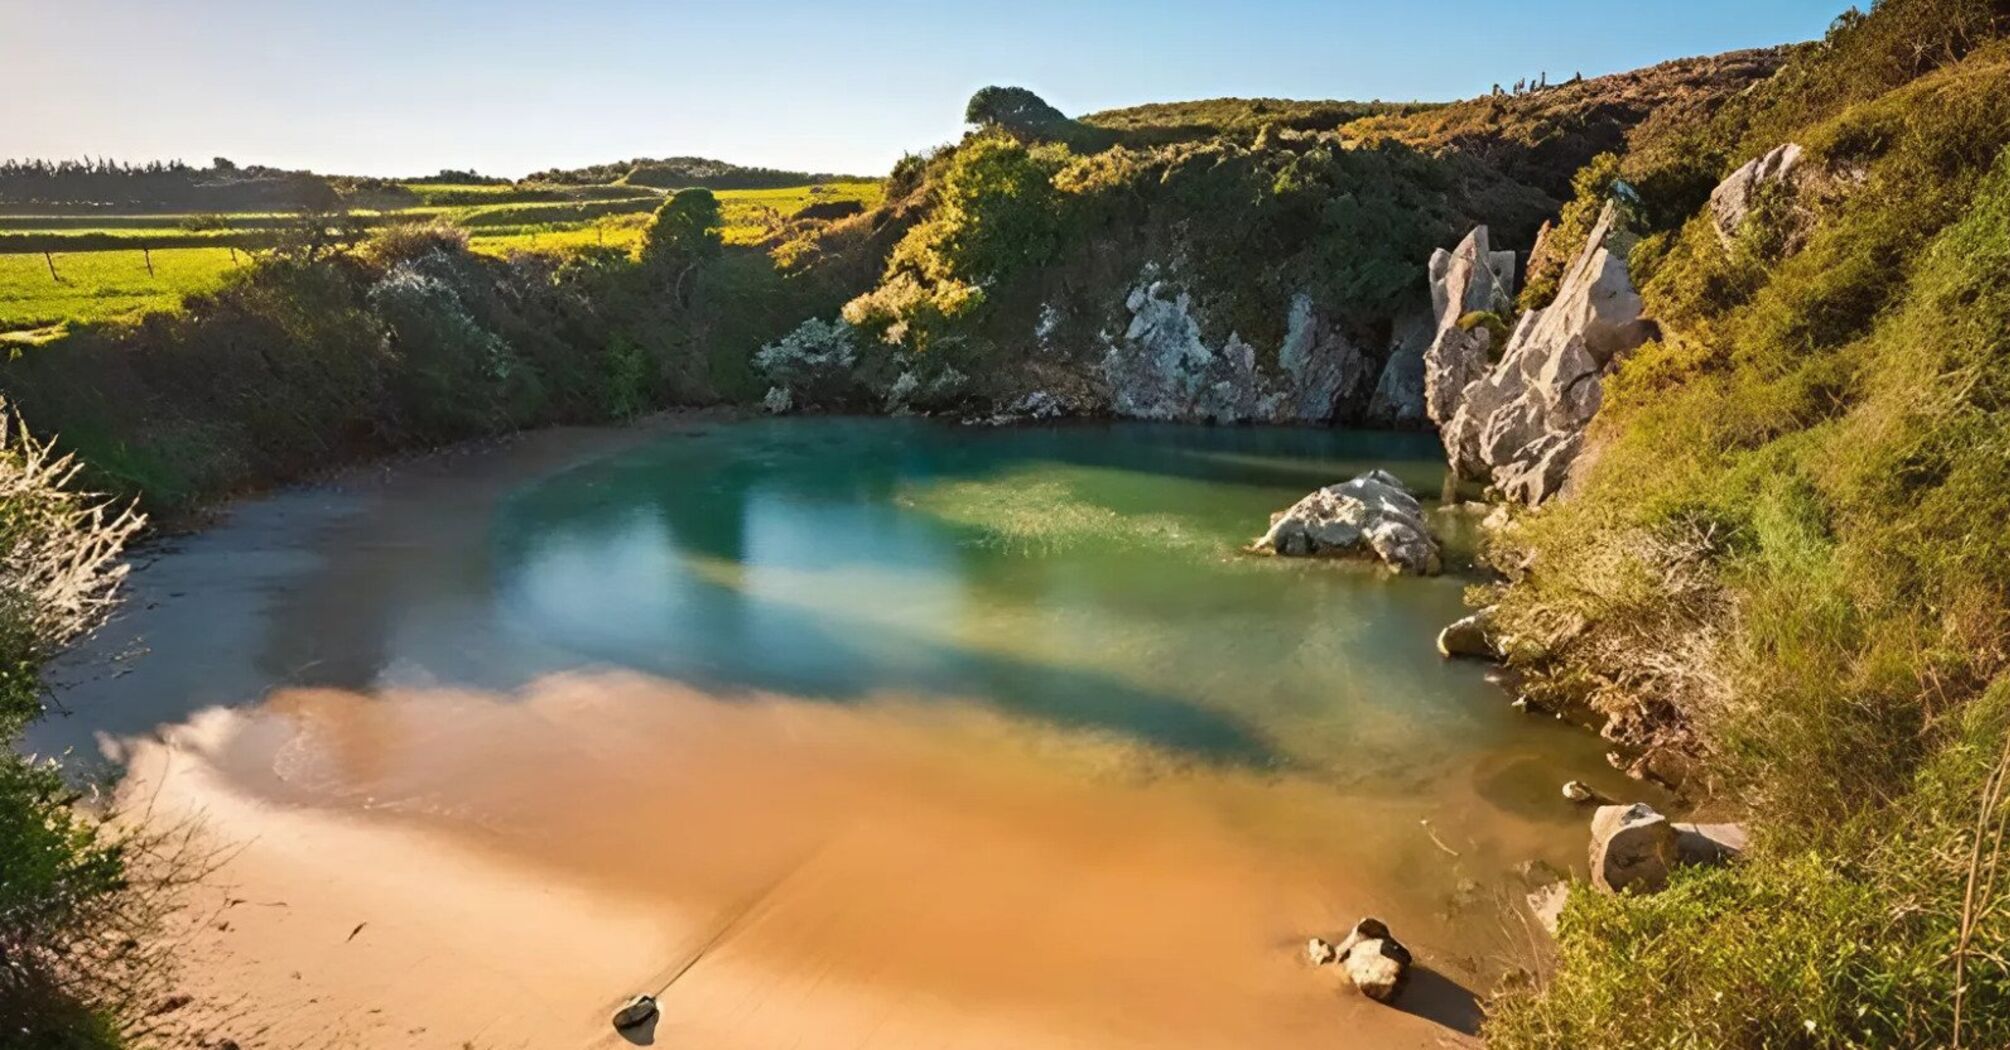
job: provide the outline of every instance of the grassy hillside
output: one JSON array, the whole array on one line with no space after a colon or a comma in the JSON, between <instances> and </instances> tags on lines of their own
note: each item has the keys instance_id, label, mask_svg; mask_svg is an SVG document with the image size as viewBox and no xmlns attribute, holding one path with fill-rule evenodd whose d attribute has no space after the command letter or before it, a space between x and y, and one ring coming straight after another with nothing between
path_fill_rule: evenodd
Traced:
<instances>
[{"instance_id":1,"label":"grassy hillside","mask_svg":"<svg viewBox=\"0 0 2010 1050\"><path fill-rule=\"evenodd\" d=\"M1620 369L1591 435L1590 465L1574 498L1522 519L1499 550L1501 564L1527 566L1494 598L1535 691L1603 710L1622 735L1690 750L1721 798L1749 811L1760 836L1746 864L1679 877L1667 893L1646 898L1576 895L1564 918L1562 968L1544 991L1506 998L1489 1025L1497 1046L2010 1046L2010 879L2001 879L2010 769L2010 553L2003 524L2010 481L2010 4L1985 0L1887 0L1867 16L1849 16L1759 88L1710 114L1668 121L1635 138L1616 170L1643 193L1643 238L1631 257L1663 334ZM1807 147L1805 174L1768 195L1726 249L1695 189L1788 140Z\"/></svg>"}]
</instances>

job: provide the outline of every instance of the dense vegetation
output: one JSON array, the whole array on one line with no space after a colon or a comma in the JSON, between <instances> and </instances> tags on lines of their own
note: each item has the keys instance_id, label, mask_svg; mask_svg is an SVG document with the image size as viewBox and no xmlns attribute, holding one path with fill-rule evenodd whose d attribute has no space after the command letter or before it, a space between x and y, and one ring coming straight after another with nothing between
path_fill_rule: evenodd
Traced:
<instances>
[{"instance_id":1,"label":"dense vegetation","mask_svg":"<svg viewBox=\"0 0 2010 1050\"><path fill-rule=\"evenodd\" d=\"M762 389L749 369L753 352L806 316L832 312L864 282L837 258L782 271L764 248L721 245L719 202L699 189L670 197L646 229L642 252L586 245L562 253L516 252L500 258L471 250L465 231L438 223L388 226L353 249L288 244L229 274L216 290L192 296L175 311L150 314L138 325L81 326L48 343L23 347L0 367L0 381L26 420L84 457L94 483L164 510L388 450L483 435L543 423L619 418L662 404L752 400ZM832 232L833 242L870 230Z\"/></svg>"},{"instance_id":2,"label":"dense vegetation","mask_svg":"<svg viewBox=\"0 0 2010 1050\"><path fill-rule=\"evenodd\" d=\"M954 369L971 381L958 389L979 401L1006 406L1034 391L1077 391L1070 401L1092 407L1108 401L1103 352L1130 322L1126 296L1146 282L1161 281L1188 294L1211 346L1235 336L1258 349L1259 367L1270 367L1299 295L1371 358L1371 373L1391 351L1391 332L1427 304L1423 260L1479 222L1491 224L1497 245L1528 247L1559 204L1573 171L1625 137L1657 105L1702 111L1772 70L1773 58L1757 53L1698 60L1506 98L1453 104L1293 103L1233 99L1142 107L1071 120L1025 89L988 87L972 98L966 115L977 128L958 146L904 162L889 181L889 195L919 213L873 291L848 305L844 314L871 346L890 345L908 352L906 360L881 365L877 348L863 358L865 371L889 376ZM1490 114L1499 119L1491 139L1447 131ZM1359 412L1373 382L1355 386L1334 414ZM868 383L849 399L856 407L875 402L881 391ZM820 403L846 401L826 390Z\"/></svg>"},{"instance_id":3,"label":"dense vegetation","mask_svg":"<svg viewBox=\"0 0 2010 1050\"><path fill-rule=\"evenodd\" d=\"M1526 567L1498 596L1503 623L1536 690L1589 701L1633 734L1688 741L1722 796L1749 810L1761 838L1744 864L1685 876L1657 897L1575 895L1564 917L1562 967L1544 991L1505 998L1489 1026L1499 1046L2010 1046L2010 873L2003 873L2010 743L2010 357L2010 6L1998 0L1888 0L1865 15L1851 14L1758 89L1710 113L1664 123L1578 181L1586 200L1624 183L1637 195L1634 266L1663 333L1618 372L1592 434L1591 465L1575 498L1523 519L1502 546L1501 562ZM1765 195L1727 249L1701 203L1728 169L1788 140L1808 149L1804 173Z\"/></svg>"}]
</instances>

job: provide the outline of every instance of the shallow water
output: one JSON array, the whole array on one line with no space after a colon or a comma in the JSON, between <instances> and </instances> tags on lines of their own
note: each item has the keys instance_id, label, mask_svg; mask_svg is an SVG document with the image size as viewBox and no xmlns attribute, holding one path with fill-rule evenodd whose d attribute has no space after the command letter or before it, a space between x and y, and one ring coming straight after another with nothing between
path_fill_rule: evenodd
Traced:
<instances>
[{"instance_id":1,"label":"shallow water","mask_svg":"<svg viewBox=\"0 0 2010 1050\"><path fill-rule=\"evenodd\" d=\"M1439 659L1434 633L1462 613L1462 577L1396 578L1368 564L1262 558L1241 551L1268 517L1314 487L1382 466L1420 493L1437 493L1444 475L1435 439L1421 435L1129 425L978 429L907 420L801 419L661 426L653 436L541 435L514 449L421 463L381 481L322 486L243 505L226 524L162 551L135 579L134 610L62 670L69 715L37 725L29 746L126 752L122 741L191 720L193 755L248 798L422 827L574 885L721 911L816 855L822 873L780 905L789 925L757 967L784 988L790 960L870 986L924 987L944 1003L998 997L1015 1009L1100 1025L1090 1043L1164 1039L1140 1017L1181 1017L1195 1043L1292 1042L1331 1006L1287 995L1254 1027L1252 1003L1293 979L1293 946L1370 911L1389 919L1435 971L1476 991L1512 959L1523 862L1582 867L1585 815L1559 799L1561 782L1580 777L1626 794L1592 734L1515 712L1478 664ZM1469 1028L1470 1009L1438 996L1439 1023ZM1210 947L1177 967L1162 961L1194 943Z\"/></svg>"},{"instance_id":2,"label":"shallow water","mask_svg":"<svg viewBox=\"0 0 2010 1050\"><path fill-rule=\"evenodd\" d=\"M1442 473L1434 440L1422 435L1146 426L981 430L900 421L812 420L744 424L676 437L527 486L507 499L492 525L493 601L510 634L600 661L718 689L758 689L841 701L884 691L981 700L1011 715L1154 746L1203 760L1311 773L1352 790L1402 795L1504 747L1527 747L1542 736L1509 712L1478 666L1440 661L1432 643L1438 628L1461 614L1462 578L1396 579L1363 564L1306 563L1249 556L1240 551L1277 510L1313 487L1380 465L1422 491L1437 492Z\"/></svg>"}]
</instances>

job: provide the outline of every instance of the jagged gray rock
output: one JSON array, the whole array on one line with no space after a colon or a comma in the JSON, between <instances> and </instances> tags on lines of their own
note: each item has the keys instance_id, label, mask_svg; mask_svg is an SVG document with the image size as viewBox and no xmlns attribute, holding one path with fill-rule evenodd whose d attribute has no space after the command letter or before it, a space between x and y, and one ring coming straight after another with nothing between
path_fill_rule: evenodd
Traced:
<instances>
[{"instance_id":1,"label":"jagged gray rock","mask_svg":"<svg viewBox=\"0 0 2010 1050\"><path fill-rule=\"evenodd\" d=\"M1768 185L1792 180L1799 168L1805 152L1799 144L1789 142L1778 146L1741 166L1714 188L1709 201L1713 222L1722 243L1728 248L1733 244L1739 229L1749 215L1760 190Z\"/></svg>"},{"instance_id":2,"label":"jagged gray rock","mask_svg":"<svg viewBox=\"0 0 2010 1050\"><path fill-rule=\"evenodd\" d=\"M1274 515L1269 530L1253 544L1256 550L1288 556L1372 554L1400 571L1425 575L1438 573L1442 565L1439 546L1426 524L1421 505L1396 478L1383 470L1372 470L1345 482L1316 490L1286 510Z\"/></svg>"},{"instance_id":3,"label":"jagged gray rock","mask_svg":"<svg viewBox=\"0 0 2010 1050\"><path fill-rule=\"evenodd\" d=\"M1428 264L1434 326L1431 342L1423 355L1425 406L1430 419L1441 426L1450 420L1466 387L1488 371L1493 336L1484 326L1462 329L1457 322L1468 314L1482 310L1506 316L1513 302L1515 264L1513 251L1492 251L1487 226L1476 226L1452 251L1436 250Z\"/></svg>"},{"instance_id":4,"label":"jagged gray rock","mask_svg":"<svg viewBox=\"0 0 2010 1050\"><path fill-rule=\"evenodd\" d=\"M1362 353L1319 313L1308 294L1293 296L1286 319L1286 334L1275 355L1275 371L1260 366L1256 349L1233 332L1220 346L1207 343L1191 295L1156 277L1157 269L1148 267L1124 302L1131 319L1120 337L1107 337L1101 372L1109 387L1112 409L1119 415L1136 418L1227 423L1313 423L1330 421L1337 405L1367 382L1369 363Z\"/></svg>"},{"instance_id":5,"label":"jagged gray rock","mask_svg":"<svg viewBox=\"0 0 2010 1050\"><path fill-rule=\"evenodd\" d=\"M1392 426L1414 426L1423 424L1428 418L1427 392L1428 386L1426 355L1434 339L1434 317L1418 311L1407 316L1395 324L1391 349L1366 410L1367 421Z\"/></svg>"},{"instance_id":6,"label":"jagged gray rock","mask_svg":"<svg viewBox=\"0 0 2010 1050\"><path fill-rule=\"evenodd\" d=\"M642 1025L656 1015L658 1008L655 998L646 994L638 994L622 1005L611 1017L611 1024L618 1030L624 1030Z\"/></svg>"},{"instance_id":7,"label":"jagged gray rock","mask_svg":"<svg viewBox=\"0 0 2010 1050\"><path fill-rule=\"evenodd\" d=\"M1461 392L1456 409L1440 430L1453 470L1461 477L1492 480L1507 498L1533 506L1557 495L1581 447L1583 431L1602 403L1602 374L1622 356L1652 336L1655 327L1642 316L1642 303L1630 280L1623 253L1611 242L1618 230L1618 207L1609 202L1580 254L1567 270L1551 306L1523 314L1499 363Z\"/></svg>"}]
</instances>

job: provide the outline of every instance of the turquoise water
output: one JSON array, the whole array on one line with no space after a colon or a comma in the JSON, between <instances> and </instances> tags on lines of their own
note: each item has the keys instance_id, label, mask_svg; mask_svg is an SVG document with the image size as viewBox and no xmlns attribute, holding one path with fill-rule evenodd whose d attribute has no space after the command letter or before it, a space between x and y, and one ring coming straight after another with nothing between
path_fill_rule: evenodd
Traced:
<instances>
[{"instance_id":1,"label":"turquoise water","mask_svg":"<svg viewBox=\"0 0 2010 1050\"><path fill-rule=\"evenodd\" d=\"M1527 770L1522 795L1547 801L1590 745L1514 714L1477 664L1440 660L1434 633L1462 613L1463 577L1397 578L1367 564L1261 558L1241 551L1276 511L1311 489L1379 465L1422 493L1436 493L1444 478L1440 451L1430 435L1121 425L989 430L901 420L811 419L697 428L525 487L505 501L491 531L495 601L514 635L595 662L639 669L718 690L772 691L845 703L885 693L980 702L1013 717L1123 740L1196 760L1280 769L1395 794L1458 771L1506 745L1554 754L1554 769Z\"/></svg>"}]
</instances>

